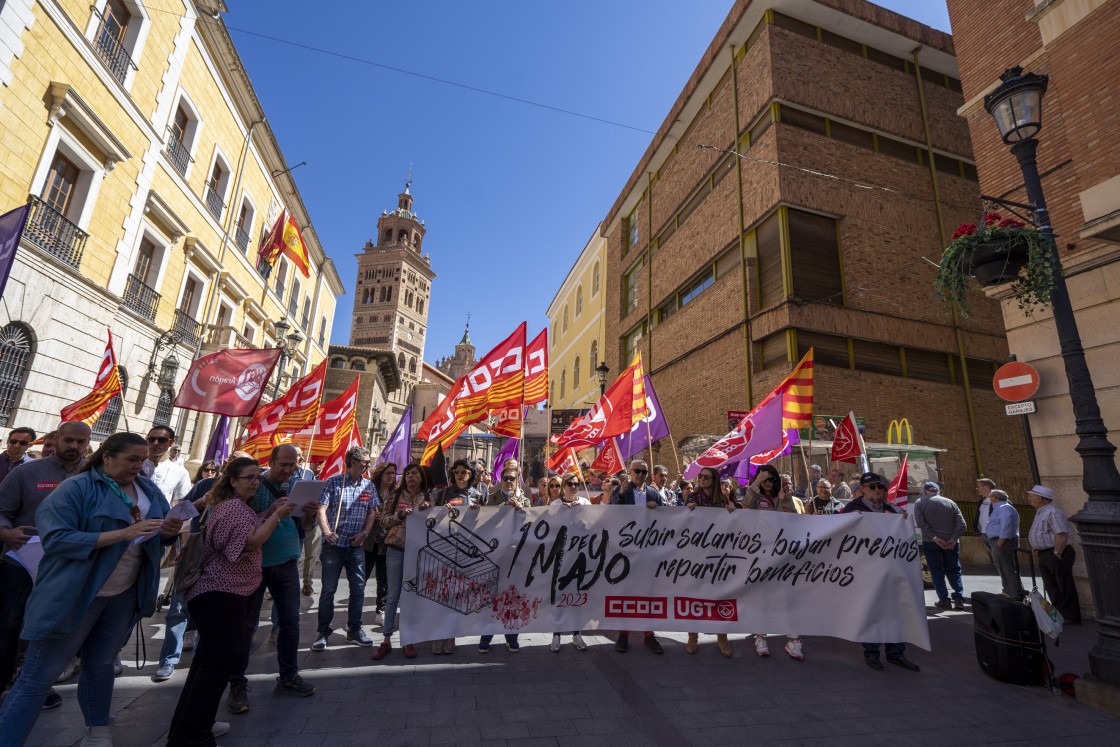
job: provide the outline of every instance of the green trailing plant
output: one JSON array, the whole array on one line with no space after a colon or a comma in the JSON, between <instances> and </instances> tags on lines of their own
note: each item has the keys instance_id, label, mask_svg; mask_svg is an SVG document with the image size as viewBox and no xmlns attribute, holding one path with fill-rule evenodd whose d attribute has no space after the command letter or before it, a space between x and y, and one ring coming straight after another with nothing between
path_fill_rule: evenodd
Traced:
<instances>
[{"instance_id":1,"label":"green trailing plant","mask_svg":"<svg viewBox=\"0 0 1120 747\"><path fill-rule=\"evenodd\" d=\"M1055 283L1054 272L1056 258L1049 242L1038 229L1013 218L1004 218L999 213L989 212L984 216L982 229L975 224L963 224L957 228L942 254L936 282L936 292L939 297L957 305L963 315L969 315L967 295L972 288L977 255L997 251L1013 278L987 284L993 285L1011 281L1010 290L1020 309L1030 317L1036 308L1049 308Z\"/></svg>"}]
</instances>

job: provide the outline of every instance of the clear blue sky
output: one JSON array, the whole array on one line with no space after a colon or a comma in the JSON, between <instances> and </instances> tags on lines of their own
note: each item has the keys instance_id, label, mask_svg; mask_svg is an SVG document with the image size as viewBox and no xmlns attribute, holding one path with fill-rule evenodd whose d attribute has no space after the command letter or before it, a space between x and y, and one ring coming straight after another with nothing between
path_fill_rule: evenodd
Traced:
<instances>
[{"instance_id":1,"label":"clear blue sky","mask_svg":"<svg viewBox=\"0 0 1120 747\"><path fill-rule=\"evenodd\" d=\"M425 245L435 271L425 357L430 361L451 353L470 311L472 337L481 355L526 318L531 336L546 325L546 307L574 259L614 201L651 139L648 134L539 108L239 32L238 28L656 132L733 3L728 0L573 0L545 3L506 0L470 3L443 1L318 3L310 14L305 0L276 0L266 3L239 0L225 18L289 164L309 162L294 173L322 244L336 264L348 294L340 297L331 342L347 343L356 269L355 254L374 233L379 214L394 207L411 163L416 212L427 222ZM943 0L886 0L879 4L948 32L950 25Z\"/></svg>"}]
</instances>

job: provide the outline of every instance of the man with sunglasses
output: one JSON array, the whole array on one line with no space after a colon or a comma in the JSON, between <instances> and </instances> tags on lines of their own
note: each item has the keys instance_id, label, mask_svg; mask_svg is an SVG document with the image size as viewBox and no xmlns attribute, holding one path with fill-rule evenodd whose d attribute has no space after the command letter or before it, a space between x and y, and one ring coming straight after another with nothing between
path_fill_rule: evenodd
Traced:
<instances>
[{"instance_id":1,"label":"man with sunglasses","mask_svg":"<svg viewBox=\"0 0 1120 747\"><path fill-rule=\"evenodd\" d=\"M874 513L905 513L896 506L886 501L887 484L883 477L873 472L866 472L860 478L861 496L852 500L846 505L841 513L865 512ZM885 646L887 661L910 671L919 672L921 668L905 656L905 643L862 643L866 664L875 671L883 671L884 667L880 659L880 645Z\"/></svg>"},{"instance_id":2,"label":"man with sunglasses","mask_svg":"<svg viewBox=\"0 0 1120 747\"><path fill-rule=\"evenodd\" d=\"M142 470L144 475L153 481L160 489L172 507L189 494L192 487L190 475L184 466L172 459L171 452L176 445L176 434L170 426L163 425L152 427L147 435L148 457L145 461Z\"/></svg>"},{"instance_id":3,"label":"man with sunglasses","mask_svg":"<svg viewBox=\"0 0 1120 747\"><path fill-rule=\"evenodd\" d=\"M620 484L612 490L609 505L640 505L645 504L647 508L655 509L663 504L660 492L654 487L645 483L649 473L649 464L640 460L631 461L629 469L629 481ZM663 654L663 649L652 631L645 631L644 636L644 645L655 654ZM615 651L621 653L628 651L629 639L629 631L620 631L616 642Z\"/></svg>"},{"instance_id":4,"label":"man with sunglasses","mask_svg":"<svg viewBox=\"0 0 1120 747\"><path fill-rule=\"evenodd\" d=\"M32 429L23 427L12 429L8 437L6 450L0 454L0 482L4 479L14 468L31 460L27 455L28 448L37 438L36 432Z\"/></svg>"}]
</instances>

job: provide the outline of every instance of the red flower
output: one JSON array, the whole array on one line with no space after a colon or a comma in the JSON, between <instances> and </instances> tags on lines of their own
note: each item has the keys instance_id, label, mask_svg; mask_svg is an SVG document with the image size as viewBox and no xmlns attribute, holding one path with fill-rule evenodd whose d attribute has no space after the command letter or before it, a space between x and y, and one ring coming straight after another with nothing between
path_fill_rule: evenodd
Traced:
<instances>
[{"instance_id":1,"label":"red flower","mask_svg":"<svg viewBox=\"0 0 1120 747\"><path fill-rule=\"evenodd\" d=\"M1000 222L1002 220L1002 216L998 213L994 212L988 212L984 217L984 222L986 227L989 227Z\"/></svg>"},{"instance_id":2,"label":"red flower","mask_svg":"<svg viewBox=\"0 0 1120 747\"><path fill-rule=\"evenodd\" d=\"M973 234L977 231L977 226L974 224L961 224L952 236L952 241L965 236Z\"/></svg>"},{"instance_id":3,"label":"red flower","mask_svg":"<svg viewBox=\"0 0 1120 747\"><path fill-rule=\"evenodd\" d=\"M1023 222L1013 218L1005 218L999 222L998 227L1003 228L1020 228L1026 225Z\"/></svg>"}]
</instances>

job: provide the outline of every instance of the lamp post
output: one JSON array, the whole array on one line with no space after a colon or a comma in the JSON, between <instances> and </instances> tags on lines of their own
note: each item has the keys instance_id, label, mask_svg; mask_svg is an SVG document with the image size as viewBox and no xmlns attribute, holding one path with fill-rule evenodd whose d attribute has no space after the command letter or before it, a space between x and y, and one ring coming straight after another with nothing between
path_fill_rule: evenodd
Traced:
<instances>
[{"instance_id":1,"label":"lamp post","mask_svg":"<svg viewBox=\"0 0 1120 747\"><path fill-rule=\"evenodd\" d=\"M609 372L609 368L605 362L600 362L600 364L594 369L599 383L601 396L605 394L606 383Z\"/></svg>"},{"instance_id":2,"label":"lamp post","mask_svg":"<svg viewBox=\"0 0 1120 747\"><path fill-rule=\"evenodd\" d=\"M1038 142L1035 137L1042 127L1042 99L1048 84L1048 76L1024 72L1016 66L1001 75L1001 85L984 99L985 109L994 117L1004 142L1009 145L1022 170L1028 201L1033 207L1039 229L1054 256L1054 288L1051 294L1052 309L1068 383L1075 420L1075 431L1079 439L1075 448L1082 461L1083 471L1082 484L1089 501L1071 520L1078 526L1098 623L1098 640L1088 656L1092 673L1098 680L1120 687L1120 584L1116 584L1116 569L1120 567L1120 476L1114 458L1116 447L1109 442L1085 356L1048 213L1037 165L1036 153Z\"/></svg>"},{"instance_id":3,"label":"lamp post","mask_svg":"<svg viewBox=\"0 0 1120 747\"><path fill-rule=\"evenodd\" d=\"M274 324L278 344L281 351L277 367L277 374L272 397L274 401L277 398L287 360L293 356L293 352L302 340L298 332L287 334L292 325L284 318Z\"/></svg>"}]
</instances>

